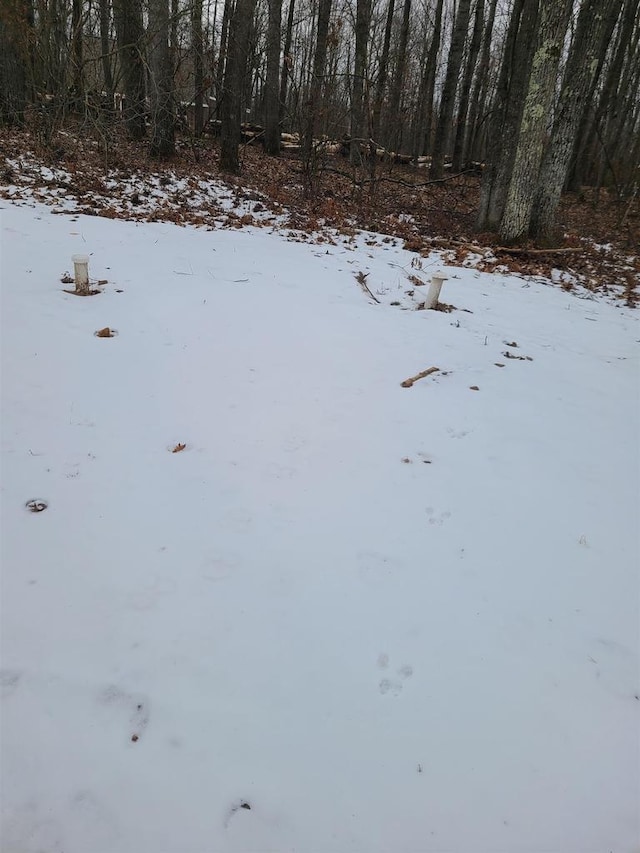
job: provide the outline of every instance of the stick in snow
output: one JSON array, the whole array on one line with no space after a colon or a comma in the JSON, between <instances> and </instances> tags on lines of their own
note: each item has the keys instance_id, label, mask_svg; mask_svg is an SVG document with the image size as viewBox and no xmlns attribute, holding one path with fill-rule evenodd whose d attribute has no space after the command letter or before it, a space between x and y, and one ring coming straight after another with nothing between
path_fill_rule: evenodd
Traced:
<instances>
[{"instance_id":1,"label":"stick in snow","mask_svg":"<svg viewBox=\"0 0 640 853\"><path fill-rule=\"evenodd\" d=\"M407 379L401 382L401 386L407 388L412 386L416 381L425 377L431 374L439 371L439 367L432 367L420 372L414 376Z\"/></svg>"}]
</instances>

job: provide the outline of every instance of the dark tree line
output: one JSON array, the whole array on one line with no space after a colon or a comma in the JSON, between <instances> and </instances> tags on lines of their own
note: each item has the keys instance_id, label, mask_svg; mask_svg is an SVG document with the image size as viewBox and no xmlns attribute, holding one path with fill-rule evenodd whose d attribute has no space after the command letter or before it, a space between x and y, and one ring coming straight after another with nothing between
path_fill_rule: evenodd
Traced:
<instances>
[{"instance_id":1,"label":"dark tree line","mask_svg":"<svg viewBox=\"0 0 640 853\"><path fill-rule=\"evenodd\" d=\"M621 199L638 193L640 164L640 0L430 0L234 0L0 0L0 122L9 126L33 120L45 136L73 115L98 128L108 139L112 126L121 121L132 140L145 141L151 156L168 157L173 153L176 128L196 139L205 131L221 133L221 168L238 172L243 123L260 124L258 135L268 154L277 155L283 142L297 145L309 171L316 169L329 140L340 140L354 170L402 155L427 169L432 181L483 164L478 229L499 231L504 240L551 238L561 193L588 185L611 190Z\"/></svg>"}]
</instances>

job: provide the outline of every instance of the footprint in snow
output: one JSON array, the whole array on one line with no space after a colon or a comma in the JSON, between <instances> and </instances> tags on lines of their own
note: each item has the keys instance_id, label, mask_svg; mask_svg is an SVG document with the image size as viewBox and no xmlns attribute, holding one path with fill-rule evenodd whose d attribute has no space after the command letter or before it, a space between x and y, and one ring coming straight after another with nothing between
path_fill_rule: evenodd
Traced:
<instances>
[{"instance_id":1,"label":"footprint in snow","mask_svg":"<svg viewBox=\"0 0 640 853\"><path fill-rule=\"evenodd\" d=\"M428 506L425 511L428 518L428 523L431 525L436 525L440 526L451 517L451 512L447 511L439 514L436 514L434 509Z\"/></svg>"},{"instance_id":2,"label":"footprint in snow","mask_svg":"<svg viewBox=\"0 0 640 853\"><path fill-rule=\"evenodd\" d=\"M403 682L413 675L413 666L406 664L398 668L395 677L385 677L379 683L379 692L384 695L389 693L394 696L398 696L401 692L403 687ZM389 665L389 656L385 653L381 653L378 658L378 665L379 669L386 670Z\"/></svg>"}]
</instances>

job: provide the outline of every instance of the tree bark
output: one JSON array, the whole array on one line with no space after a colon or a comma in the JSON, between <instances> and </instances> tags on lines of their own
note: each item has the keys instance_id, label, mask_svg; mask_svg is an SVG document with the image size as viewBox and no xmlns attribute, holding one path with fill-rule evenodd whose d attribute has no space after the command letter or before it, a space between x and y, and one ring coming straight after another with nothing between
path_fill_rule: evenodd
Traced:
<instances>
[{"instance_id":1,"label":"tree bark","mask_svg":"<svg viewBox=\"0 0 640 853\"><path fill-rule=\"evenodd\" d=\"M402 21L400 33L396 66L390 90L390 114L389 119L390 131L387 142L389 148L399 151L401 146L402 123L400 114L406 66L407 45L408 41L411 6L411 0L404 0Z\"/></svg>"},{"instance_id":2,"label":"tree bark","mask_svg":"<svg viewBox=\"0 0 640 853\"><path fill-rule=\"evenodd\" d=\"M145 72L141 50L144 31L141 4L140 0L113 0L113 12L118 44L118 54L122 71L124 93L125 97L124 116L125 125L131 138L135 140L141 140L146 134L145 117Z\"/></svg>"},{"instance_id":3,"label":"tree bark","mask_svg":"<svg viewBox=\"0 0 640 853\"><path fill-rule=\"evenodd\" d=\"M9 126L22 125L24 121L24 112L27 100L28 26L24 5L20 0L10 0L3 9L0 15L0 122Z\"/></svg>"},{"instance_id":4,"label":"tree bark","mask_svg":"<svg viewBox=\"0 0 640 853\"><path fill-rule=\"evenodd\" d=\"M150 87L152 136L149 149L151 156L166 158L174 154L175 147L174 134L175 134L173 100L173 67L171 59L170 38L170 24L171 20L169 0L149 0L149 22L151 29L149 44Z\"/></svg>"},{"instance_id":5,"label":"tree bark","mask_svg":"<svg viewBox=\"0 0 640 853\"><path fill-rule=\"evenodd\" d=\"M277 155L280 150L280 111L279 92L281 33L282 0L269 0L269 9L267 43L267 63L265 93L265 151L271 155Z\"/></svg>"},{"instance_id":6,"label":"tree bark","mask_svg":"<svg viewBox=\"0 0 640 853\"><path fill-rule=\"evenodd\" d=\"M416 161L424 152L431 151L431 133L433 122L433 106L438 55L440 48L442 26L443 0L437 0L434 21L434 29L426 61L421 79L418 103L418 117L415 130L413 156Z\"/></svg>"},{"instance_id":7,"label":"tree bark","mask_svg":"<svg viewBox=\"0 0 640 853\"><path fill-rule=\"evenodd\" d=\"M388 0L386 20L382 50L379 63L373 102L372 109L371 126L372 146L377 147L379 137L382 106L388 74L388 66L391 36L395 4L395 0Z\"/></svg>"},{"instance_id":8,"label":"tree bark","mask_svg":"<svg viewBox=\"0 0 640 853\"><path fill-rule=\"evenodd\" d=\"M573 0L542 0L540 25L531 74L518 139L515 161L509 185L505 208L500 225L500 233L502 240L508 243L522 239L528 234L534 205L536 187L543 155L548 118L551 110L556 84L558 69Z\"/></svg>"},{"instance_id":9,"label":"tree bark","mask_svg":"<svg viewBox=\"0 0 640 853\"><path fill-rule=\"evenodd\" d=\"M290 73L290 69L292 64L291 53L295 7L295 0L290 0L288 10L281 76L279 102L279 122L282 127L285 118L288 86Z\"/></svg>"},{"instance_id":10,"label":"tree bark","mask_svg":"<svg viewBox=\"0 0 640 853\"><path fill-rule=\"evenodd\" d=\"M82 0L72 0L71 37L72 90L73 90L74 107L82 110L84 103L83 66L83 25Z\"/></svg>"},{"instance_id":11,"label":"tree bark","mask_svg":"<svg viewBox=\"0 0 640 853\"><path fill-rule=\"evenodd\" d=\"M470 0L460 0L455 19L447 64L447 69L442 94L432 156L430 175L430 179L439 179L443 177L445 156L451 135L451 126L454 109L456 93L460 72L465 40L470 16Z\"/></svg>"},{"instance_id":12,"label":"tree bark","mask_svg":"<svg viewBox=\"0 0 640 853\"><path fill-rule=\"evenodd\" d=\"M536 43L539 5L539 0L521 0L514 7L509 24L496 95L494 101L488 137L488 156L482 179L479 211L476 225L479 230L494 230L498 228L503 213L516 153L517 142Z\"/></svg>"},{"instance_id":13,"label":"tree bark","mask_svg":"<svg viewBox=\"0 0 640 853\"><path fill-rule=\"evenodd\" d=\"M554 226L556 213L570 164L573 147L581 118L584 100L591 87L597 68L601 42L605 31L607 7L611 0L583 0L578 19L575 33L565 70L555 121L540 171L530 230L531 235L538 238L549 236Z\"/></svg>"},{"instance_id":14,"label":"tree bark","mask_svg":"<svg viewBox=\"0 0 640 853\"><path fill-rule=\"evenodd\" d=\"M618 90L625 58L631 42L640 6L640 0L626 0L612 57L604 77L600 92L591 117L587 112L581 128L578 134L574 157L574 166L571 181L571 187L575 192L579 190L585 175L587 165L585 161L587 152L599 146L598 134L602 131L605 117L614 93ZM606 37L602 46L602 59L604 63L608 46Z\"/></svg>"},{"instance_id":15,"label":"tree bark","mask_svg":"<svg viewBox=\"0 0 640 853\"><path fill-rule=\"evenodd\" d=\"M234 0L225 0L222 21L220 43L216 73L216 84L215 88L216 102L216 114L220 116L224 92L224 77L226 62L228 39L229 22L234 10Z\"/></svg>"},{"instance_id":16,"label":"tree bark","mask_svg":"<svg viewBox=\"0 0 640 853\"><path fill-rule=\"evenodd\" d=\"M203 104L204 86L203 28L202 24L203 0L192 0L191 13L191 35L194 76L194 133L196 137L201 136L204 124L204 108Z\"/></svg>"},{"instance_id":17,"label":"tree bark","mask_svg":"<svg viewBox=\"0 0 640 853\"><path fill-rule=\"evenodd\" d=\"M114 86L111 56L110 31L110 7L109 0L99 0L100 33L101 55L104 83L107 99L110 111L113 110L114 102Z\"/></svg>"},{"instance_id":18,"label":"tree bark","mask_svg":"<svg viewBox=\"0 0 640 853\"><path fill-rule=\"evenodd\" d=\"M356 15L354 72L352 86L350 118L351 118L351 131L350 162L355 165L362 165L362 139L365 133L365 107L364 103L367 68L367 54L369 30L371 15L371 0L357 0Z\"/></svg>"},{"instance_id":19,"label":"tree bark","mask_svg":"<svg viewBox=\"0 0 640 853\"><path fill-rule=\"evenodd\" d=\"M250 31L255 9L256 0L237 0L229 23L227 53L225 68L221 115L222 121L220 163L221 169L233 173L238 173L240 169L239 156L239 147L241 136L241 116L243 92L249 45Z\"/></svg>"},{"instance_id":20,"label":"tree bark","mask_svg":"<svg viewBox=\"0 0 640 853\"><path fill-rule=\"evenodd\" d=\"M326 64L328 31L332 4L332 0L319 0L316 36L316 46L314 56L309 96L306 108L306 117L303 140L303 155L307 160L311 157L318 118L322 85Z\"/></svg>"},{"instance_id":21,"label":"tree bark","mask_svg":"<svg viewBox=\"0 0 640 853\"><path fill-rule=\"evenodd\" d=\"M474 150L478 136L479 124L483 117L484 108L487 86L487 78L490 66L491 44L497 4L497 0L491 0L488 17L482 38L482 46L475 79L470 98L470 105L463 145L462 161L465 166L473 158Z\"/></svg>"},{"instance_id":22,"label":"tree bark","mask_svg":"<svg viewBox=\"0 0 640 853\"><path fill-rule=\"evenodd\" d=\"M476 0L476 4L473 30L460 91L460 102L458 110L453 150L453 159L452 168L454 172L460 172L464 156L464 143L467 130L467 119L472 81L481 45L484 20L484 0Z\"/></svg>"}]
</instances>

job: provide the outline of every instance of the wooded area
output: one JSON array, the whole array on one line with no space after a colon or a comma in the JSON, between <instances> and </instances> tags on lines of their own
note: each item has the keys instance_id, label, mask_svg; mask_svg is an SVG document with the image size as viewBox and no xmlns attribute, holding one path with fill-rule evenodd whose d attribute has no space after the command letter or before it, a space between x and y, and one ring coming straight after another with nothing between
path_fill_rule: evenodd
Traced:
<instances>
[{"instance_id":1,"label":"wooded area","mask_svg":"<svg viewBox=\"0 0 640 853\"><path fill-rule=\"evenodd\" d=\"M287 0L201 0L3 0L0 21L0 119L4 125L30 128L46 143L71 120L107 147L120 126L153 157L171 158L177 136L189 139L195 153L206 134L220 136L220 168L233 174L240 170L239 145L250 138L272 156L284 150L301 156L307 192L314 192L314 178L340 149L355 181L373 186L383 167L399 160L423 171L424 180L437 181L472 170L483 173L475 227L481 231L496 231L507 246L529 238L552 242L562 190L609 189L620 203L621 219L637 204L640 161L640 0L402 0Z\"/></svg>"}]
</instances>

